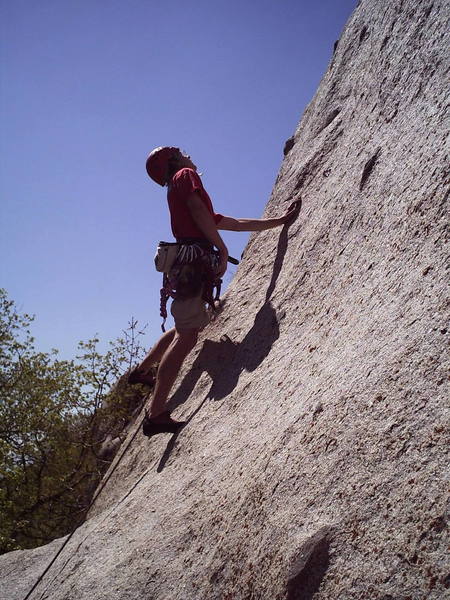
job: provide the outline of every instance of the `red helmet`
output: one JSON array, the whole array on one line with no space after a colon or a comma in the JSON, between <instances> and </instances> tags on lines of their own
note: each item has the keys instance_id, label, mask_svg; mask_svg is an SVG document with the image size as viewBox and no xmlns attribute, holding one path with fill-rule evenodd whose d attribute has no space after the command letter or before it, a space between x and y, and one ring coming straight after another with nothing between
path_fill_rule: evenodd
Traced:
<instances>
[{"instance_id":1,"label":"red helmet","mask_svg":"<svg viewBox=\"0 0 450 600\"><path fill-rule=\"evenodd\" d=\"M146 169L149 176L151 178L157 183L162 186L166 185L167 181L168 163L171 158L177 153L179 152L179 148L175 147L158 147L151 152L146 161Z\"/></svg>"}]
</instances>

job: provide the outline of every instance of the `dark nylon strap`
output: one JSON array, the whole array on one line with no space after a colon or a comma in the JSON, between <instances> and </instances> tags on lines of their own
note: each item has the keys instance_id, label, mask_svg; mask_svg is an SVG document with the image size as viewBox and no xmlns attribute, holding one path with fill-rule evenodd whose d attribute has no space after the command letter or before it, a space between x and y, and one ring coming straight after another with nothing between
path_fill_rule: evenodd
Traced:
<instances>
[{"instance_id":1,"label":"dark nylon strap","mask_svg":"<svg viewBox=\"0 0 450 600\"><path fill-rule=\"evenodd\" d=\"M177 243L185 245L188 245L197 244L203 247L208 247L212 249L213 248L213 244L207 240L203 238L177 238Z\"/></svg>"}]
</instances>

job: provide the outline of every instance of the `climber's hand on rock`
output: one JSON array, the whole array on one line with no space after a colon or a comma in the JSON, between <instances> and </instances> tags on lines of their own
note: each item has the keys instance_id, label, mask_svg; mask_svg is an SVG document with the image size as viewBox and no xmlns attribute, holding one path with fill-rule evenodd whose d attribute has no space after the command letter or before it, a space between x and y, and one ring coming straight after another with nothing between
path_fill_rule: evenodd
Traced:
<instances>
[{"instance_id":1,"label":"climber's hand on rock","mask_svg":"<svg viewBox=\"0 0 450 600\"><path fill-rule=\"evenodd\" d=\"M297 217L300 211L302 204L301 198L296 199L288 208L287 213L280 219L281 223L285 224L289 224L293 222Z\"/></svg>"}]
</instances>

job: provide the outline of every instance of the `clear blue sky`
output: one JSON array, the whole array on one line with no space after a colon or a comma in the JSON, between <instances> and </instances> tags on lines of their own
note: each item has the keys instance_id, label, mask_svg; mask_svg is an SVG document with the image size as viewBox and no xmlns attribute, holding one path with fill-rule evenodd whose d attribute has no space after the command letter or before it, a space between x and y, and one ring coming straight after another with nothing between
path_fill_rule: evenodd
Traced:
<instances>
[{"instance_id":1,"label":"clear blue sky","mask_svg":"<svg viewBox=\"0 0 450 600\"><path fill-rule=\"evenodd\" d=\"M283 156L284 141L293 134L303 110L312 98L331 57L333 45L356 4L356 0L194 0L190 2L151 0L0 0L1 101L1 231L0 251L2 258L0 283L23 311L37 315L32 329L39 350L59 349L61 358L74 358L78 341L99 334L104 344L120 335L131 316L148 325L146 342L149 346L160 333L159 300L160 276L153 269L153 255L157 240L171 238L164 190L147 178L144 164L149 150L158 145L176 145L188 151L200 170L217 212L238 217L260 217L269 196ZM239 257L247 241L247 234L225 233L230 253ZM224 280L228 284L236 267L230 268Z\"/></svg>"}]
</instances>

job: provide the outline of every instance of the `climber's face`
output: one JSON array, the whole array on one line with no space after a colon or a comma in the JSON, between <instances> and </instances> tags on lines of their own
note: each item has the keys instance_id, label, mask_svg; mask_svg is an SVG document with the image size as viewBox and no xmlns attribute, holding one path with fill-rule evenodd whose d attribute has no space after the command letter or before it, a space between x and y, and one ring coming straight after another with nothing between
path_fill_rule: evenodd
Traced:
<instances>
[{"instance_id":1,"label":"climber's face","mask_svg":"<svg viewBox=\"0 0 450 600\"><path fill-rule=\"evenodd\" d=\"M192 162L191 158L188 154L183 151L181 151L180 150L178 158L177 156L178 165L182 168L190 168L196 171L197 170L197 166Z\"/></svg>"}]
</instances>

